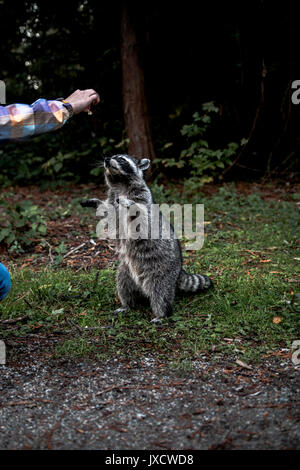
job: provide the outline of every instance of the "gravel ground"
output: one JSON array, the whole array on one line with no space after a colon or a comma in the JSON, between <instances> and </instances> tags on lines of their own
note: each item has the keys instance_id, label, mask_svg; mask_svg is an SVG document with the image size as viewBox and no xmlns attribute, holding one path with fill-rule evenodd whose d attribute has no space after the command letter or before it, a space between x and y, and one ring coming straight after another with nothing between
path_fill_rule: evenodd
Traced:
<instances>
[{"instance_id":1,"label":"gravel ground","mask_svg":"<svg viewBox=\"0 0 300 470\"><path fill-rule=\"evenodd\" d=\"M249 370L227 359L214 359L203 356L196 361L192 371L177 373L171 370L166 364L151 356L138 360L112 360L108 362L54 360L49 351L47 342L36 339L19 347L17 359L10 359L5 366L0 364L0 449L140 449L162 450L205 449L300 449L300 369L295 367L289 358L266 358L262 364Z\"/></svg>"}]
</instances>

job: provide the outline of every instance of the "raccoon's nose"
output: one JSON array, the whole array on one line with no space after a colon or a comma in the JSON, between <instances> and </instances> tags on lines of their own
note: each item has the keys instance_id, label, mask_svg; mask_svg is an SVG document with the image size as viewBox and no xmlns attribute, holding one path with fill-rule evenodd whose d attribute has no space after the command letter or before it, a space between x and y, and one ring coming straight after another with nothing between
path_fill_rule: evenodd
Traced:
<instances>
[{"instance_id":1,"label":"raccoon's nose","mask_svg":"<svg viewBox=\"0 0 300 470\"><path fill-rule=\"evenodd\" d=\"M104 157L104 162L106 167L110 167L111 166L110 163L110 158L106 157L105 159Z\"/></svg>"}]
</instances>

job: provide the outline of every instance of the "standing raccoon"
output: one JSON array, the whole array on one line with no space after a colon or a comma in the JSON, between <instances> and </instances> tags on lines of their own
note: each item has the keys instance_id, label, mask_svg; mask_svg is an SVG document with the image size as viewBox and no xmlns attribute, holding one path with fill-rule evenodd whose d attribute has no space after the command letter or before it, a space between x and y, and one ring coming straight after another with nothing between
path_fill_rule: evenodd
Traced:
<instances>
[{"instance_id":1,"label":"standing raccoon","mask_svg":"<svg viewBox=\"0 0 300 470\"><path fill-rule=\"evenodd\" d=\"M136 306L137 301L141 298L148 299L154 316L152 323L172 314L174 298L176 293L198 293L205 291L213 286L211 279L203 274L189 274L183 270L182 256L180 243L175 234L172 226L167 222L170 236L166 239L162 235L161 231L158 239L135 239L129 238L125 239L119 238L121 219L118 219L117 236L116 244L120 263L117 273L117 289L119 298L122 305L116 312L126 311ZM98 207L108 203L118 209L119 205L126 207L136 204L144 206L146 217L151 218L151 206L154 202L152 194L144 179L144 173L150 165L150 160L145 158L138 160L128 155L117 155L104 159L105 177L108 190L108 199L103 202L97 199L89 199L80 203L85 207ZM165 225L167 220L159 212L159 223L162 227L162 219Z\"/></svg>"}]
</instances>

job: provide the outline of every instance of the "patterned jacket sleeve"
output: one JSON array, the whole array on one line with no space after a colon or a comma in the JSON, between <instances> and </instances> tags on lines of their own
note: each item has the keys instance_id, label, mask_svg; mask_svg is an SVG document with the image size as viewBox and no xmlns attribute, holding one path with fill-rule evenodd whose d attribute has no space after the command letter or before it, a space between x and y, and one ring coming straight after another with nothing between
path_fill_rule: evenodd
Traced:
<instances>
[{"instance_id":1,"label":"patterned jacket sleeve","mask_svg":"<svg viewBox=\"0 0 300 470\"><path fill-rule=\"evenodd\" d=\"M0 140L11 140L20 139L35 135L52 131L58 129L64 125L70 116L69 112L60 101L48 101L44 99L39 99L30 105L22 104L13 104L6 106L0 106Z\"/></svg>"}]
</instances>

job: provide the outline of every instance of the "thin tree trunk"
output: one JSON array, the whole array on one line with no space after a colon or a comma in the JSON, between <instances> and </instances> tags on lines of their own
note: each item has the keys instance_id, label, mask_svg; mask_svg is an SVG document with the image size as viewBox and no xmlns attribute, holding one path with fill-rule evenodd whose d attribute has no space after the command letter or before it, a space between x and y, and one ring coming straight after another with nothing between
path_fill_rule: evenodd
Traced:
<instances>
[{"instance_id":1,"label":"thin tree trunk","mask_svg":"<svg viewBox=\"0 0 300 470\"><path fill-rule=\"evenodd\" d=\"M153 160L155 156L151 133L145 88L144 77L144 71L140 63L138 45L136 32L130 14L130 2L123 0L121 10L121 51L123 107L126 131L129 142L128 150L129 154L138 158L149 158Z\"/></svg>"}]
</instances>

